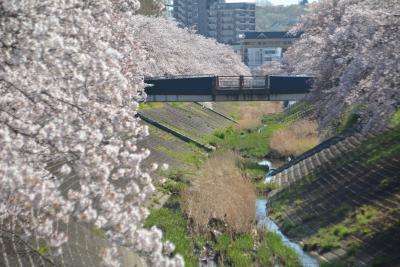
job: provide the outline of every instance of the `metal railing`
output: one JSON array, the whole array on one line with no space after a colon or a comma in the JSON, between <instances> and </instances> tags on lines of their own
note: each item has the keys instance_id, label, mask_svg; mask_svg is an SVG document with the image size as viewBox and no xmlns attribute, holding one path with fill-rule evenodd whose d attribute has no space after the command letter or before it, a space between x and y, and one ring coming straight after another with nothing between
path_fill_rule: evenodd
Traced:
<instances>
[{"instance_id":1,"label":"metal railing","mask_svg":"<svg viewBox=\"0 0 400 267\"><path fill-rule=\"evenodd\" d=\"M266 89L266 83L267 77L265 76L218 76L217 79L217 89L220 90L229 90L236 89L240 90L253 89Z\"/></svg>"},{"instance_id":2,"label":"metal railing","mask_svg":"<svg viewBox=\"0 0 400 267\"><path fill-rule=\"evenodd\" d=\"M180 79L197 78L211 77L215 77L215 75L213 74L192 74L182 75L178 75L164 74L166 75L154 76L144 76L144 79Z\"/></svg>"}]
</instances>

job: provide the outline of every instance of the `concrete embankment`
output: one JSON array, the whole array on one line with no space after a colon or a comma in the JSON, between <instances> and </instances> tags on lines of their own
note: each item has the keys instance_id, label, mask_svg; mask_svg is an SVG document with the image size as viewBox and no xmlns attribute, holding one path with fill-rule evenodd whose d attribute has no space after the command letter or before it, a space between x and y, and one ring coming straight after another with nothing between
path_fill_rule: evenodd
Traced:
<instances>
[{"instance_id":1,"label":"concrete embankment","mask_svg":"<svg viewBox=\"0 0 400 267\"><path fill-rule=\"evenodd\" d=\"M233 119L228 119L229 115L222 116L209 109L194 103L184 103L177 105L164 105L146 109L140 110L140 116L150 128L150 135L139 144L151 150L151 156L146 160L145 165L155 161L159 163L166 162L173 168L183 164L188 153L203 153L214 149L209 143L209 138L215 130L226 128L234 124ZM229 108L224 109L229 111Z\"/></svg>"},{"instance_id":2,"label":"concrete embankment","mask_svg":"<svg viewBox=\"0 0 400 267\"><path fill-rule=\"evenodd\" d=\"M270 196L270 210L272 217L290 238L301 242L305 249L318 254L322 261L327 261L334 266L345 263L351 266L397 266L400 262L398 251L400 244L400 181L399 127L393 129L389 129L382 133L376 133L367 135L353 134L334 139L306 153L297 160L276 171L272 179L279 187Z\"/></svg>"}]
</instances>

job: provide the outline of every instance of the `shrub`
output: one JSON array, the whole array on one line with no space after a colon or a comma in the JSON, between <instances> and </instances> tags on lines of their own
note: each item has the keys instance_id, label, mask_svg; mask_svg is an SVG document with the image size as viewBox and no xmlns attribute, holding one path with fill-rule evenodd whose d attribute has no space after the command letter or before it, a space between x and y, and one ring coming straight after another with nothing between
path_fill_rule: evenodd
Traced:
<instances>
[{"instance_id":1,"label":"shrub","mask_svg":"<svg viewBox=\"0 0 400 267\"><path fill-rule=\"evenodd\" d=\"M172 194L178 194L184 189L185 185L183 182L176 182L171 180L167 180L162 186L162 190L163 189L168 192Z\"/></svg>"},{"instance_id":2,"label":"shrub","mask_svg":"<svg viewBox=\"0 0 400 267\"><path fill-rule=\"evenodd\" d=\"M351 234L351 230L346 227L342 225L338 225L336 226L335 226L333 230L333 234L341 238L342 239L346 237Z\"/></svg>"},{"instance_id":3,"label":"shrub","mask_svg":"<svg viewBox=\"0 0 400 267\"><path fill-rule=\"evenodd\" d=\"M182 195L184 210L193 221L196 230L200 232L206 231L210 221L215 220L221 221L225 223L228 231L237 232L244 232L250 230L253 224L255 213L255 204L256 196L254 188L249 180L243 176L239 167L239 157L232 152L227 152L214 155L206 161L196 176L192 178L192 183L187 188L183 190Z\"/></svg>"},{"instance_id":4,"label":"shrub","mask_svg":"<svg viewBox=\"0 0 400 267\"><path fill-rule=\"evenodd\" d=\"M274 133L270 140L270 145L271 149L277 152L282 155L286 156L299 155L317 145L320 141L317 133L318 124L314 121L306 120L300 120L289 126Z\"/></svg>"},{"instance_id":5,"label":"shrub","mask_svg":"<svg viewBox=\"0 0 400 267\"><path fill-rule=\"evenodd\" d=\"M267 193L273 190L277 189L277 184L274 182L265 183L264 180L262 180L256 183L256 187L257 191L261 192L262 193Z\"/></svg>"}]
</instances>

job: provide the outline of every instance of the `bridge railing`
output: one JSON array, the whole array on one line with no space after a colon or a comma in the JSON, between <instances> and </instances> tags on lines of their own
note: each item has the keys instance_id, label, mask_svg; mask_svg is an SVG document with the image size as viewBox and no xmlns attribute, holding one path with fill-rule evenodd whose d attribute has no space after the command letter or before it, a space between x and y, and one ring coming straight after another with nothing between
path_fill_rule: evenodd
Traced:
<instances>
[{"instance_id":1,"label":"bridge railing","mask_svg":"<svg viewBox=\"0 0 400 267\"><path fill-rule=\"evenodd\" d=\"M174 79L183 79L198 78L211 77L215 77L215 75L213 74L194 74L180 75L164 74L166 75L156 76L144 76L144 79L147 80L158 80L163 79L167 80Z\"/></svg>"},{"instance_id":2,"label":"bridge railing","mask_svg":"<svg viewBox=\"0 0 400 267\"><path fill-rule=\"evenodd\" d=\"M218 76L217 79L217 89L220 90L228 90L236 89L240 90L253 89L265 89L266 87L266 83L267 79L266 76Z\"/></svg>"}]
</instances>

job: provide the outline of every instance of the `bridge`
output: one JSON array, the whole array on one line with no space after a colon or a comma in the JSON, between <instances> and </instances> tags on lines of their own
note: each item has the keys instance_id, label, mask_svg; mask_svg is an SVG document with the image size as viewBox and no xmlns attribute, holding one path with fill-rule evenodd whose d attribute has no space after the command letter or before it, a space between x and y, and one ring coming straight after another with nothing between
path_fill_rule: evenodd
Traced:
<instances>
[{"instance_id":1,"label":"bridge","mask_svg":"<svg viewBox=\"0 0 400 267\"><path fill-rule=\"evenodd\" d=\"M279 76L275 75L271 76L221 76L203 75L201 76L175 76L145 77L144 82L153 86L146 87L147 102L208 102L231 101L295 101L299 100L309 93L312 86L313 77L309 76Z\"/></svg>"}]
</instances>

